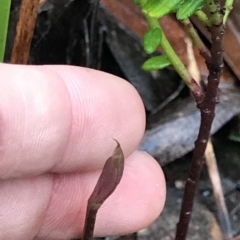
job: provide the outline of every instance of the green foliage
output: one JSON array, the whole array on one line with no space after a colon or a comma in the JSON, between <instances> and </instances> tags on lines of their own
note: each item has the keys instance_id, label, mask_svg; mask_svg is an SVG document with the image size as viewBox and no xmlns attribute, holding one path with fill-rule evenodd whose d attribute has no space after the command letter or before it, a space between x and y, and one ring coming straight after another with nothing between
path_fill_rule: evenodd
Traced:
<instances>
[{"instance_id":1,"label":"green foliage","mask_svg":"<svg viewBox=\"0 0 240 240\"><path fill-rule=\"evenodd\" d=\"M164 16L170 13L177 12L177 18L181 20L189 17L195 13L196 11L201 9L204 5L204 0L135 0L136 3L142 6L142 12L151 17L154 17L159 18Z\"/></svg>"},{"instance_id":2,"label":"green foliage","mask_svg":"<svg viewBox=\"0 0 240 240\"><path fill-rule=\"evenodd\" d=\"M0 0L0 62L2 62L4 58L5 48L7 35L8 23L10 10L11 0Z\"/></svg>"},{"instance_id":3,"label":"green foliage","mask_svg":"<svg viewBox=\"0 0 240 240\"><path fill-rule=\"evenodd\" d=\"M134 0L134 3L137 5L141 5L142 6L149 0Z\"/></svg>"},{"instance_id":4,"label":"green foliage","mask_svg":"<svg viewBox=\"0 0 240 240\"><path fill-rule=\"evenodd\" d=\"M142 68L148 71L161 69L170 65L172 60L175 59L176 61L176 57L170 57L172 52L174 56L176 55L172 50L170 51L171 46L169 44L165 44L162 40L164 34L159 24L158 19L170 13L176 13L178 19L185 19L189 17L197 11L201 9L204 4L204 0L135 0L135 3L141 6L141 10L145 15L151 28L144 34L143 39L143 46L146 53L150 54L157 50L157 47L160 46L162 47L168 57L164 56L160 56L151 58L144 62ZM184 68L183 64L181 68ZM168 41L166 39L165 43Z\"/></svg>"},{"instance_id":5,"label":"green foliage","mask_svg":"<svg viewBox=\"0 0 240 240\"><path fill-rule=\"evenodd\" d=\"M190 21L188 18L195 14L204 25L209 27L213 24L217 24L221 22L220 14L217 10L217 6L216 1L212 0L134 0L135 4L140 5L141 9L145 16L149 24L150 28L143 36L143 46L146 53L150 54L157 50L158 46L160 46L168 57L168 59L166 56L153 58L148 59L143 65L142 68L145 70L155 70L164 68L166 66L170 65L170 62L180 75L186 83L190 86L187 82L189 81L190 75L188 71L182 62L179 58L169 42L166 37L159 24L159 19L170 13L175 13L178 20L185 22ZM224 25L228 15L232 8L233 2L235 0L226 0L225 6L226 12L224 18Z\"/></svg>"},{"instance_id":6,"label":"green foliage","mask_svg":"<svg viewBox=\"0 0 240 240\"><path fill-rule=\"evenodd\" d=\"M177 19L182 20L188 18L194 14L194 13L202 8L204 4L204 0L187 0L189 1L184 1L184 2L180 7L177 12Z\"/></svg>"},{"instance_id":7,"label":"green foliage","mask_svg":"<svg viewBox=\"0 0 240 240\"><path fill-rule=\"evenodd\" d=\"M167 57L166 55L159 55L161 56L156 56L149 59L144 62L142 66L142 69L146 71L149 71L162 69L170 65L171 65L171 63Z\"/></svg>"},{"instance_id":8,"label":"green foliage","mask_svg":"<svg viewBox=\"0 0 240 240\"><path fill-rule=\"evenodd\" d=\"M172 12L175 12L181 4L182 2L183 4L183 0L148 0L144 6L143 4L142 10L144 14L151 16L149 17L154 17L158 18L163 17L163 16Z\"/></svg>"},{"instance_id":9,"label":"green foliage","mask_svg":"<svg viewBox=\"0 0 240 240\"><path fill-rule=\"evenodd\" d=\"M146 53L150 54L156 51L156 50L159 45L161 41L162 33L160 28L151 28L144 34L143 39L143 46Z\"/></svg>"}]
</instances>

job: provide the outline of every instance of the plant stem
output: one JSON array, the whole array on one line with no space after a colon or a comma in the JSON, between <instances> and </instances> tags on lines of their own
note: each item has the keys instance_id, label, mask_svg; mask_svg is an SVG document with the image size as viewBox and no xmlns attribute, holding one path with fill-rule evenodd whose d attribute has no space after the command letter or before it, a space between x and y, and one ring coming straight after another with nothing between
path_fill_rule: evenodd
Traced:
<instances>
[{"instance_id":1,"label":"plant stem","mask_svg":"<svg viewBox=\"0 0 240 240\"><path fill-rule=\"evenodd\" d=\"M223 24L225 25L229 15L233 7L234 0L226 0L225 5L224 6L226 10L223 18Z\"/></svg>"},{"instance_id":2,"label":"plant stem","mask_svg":"<svg viewBox=\"0 0 240 240\"><path fill-rule=\"evenodd\" d=\"M37 17L39 4L40 0L22 0L19 17L14 42L13 51L12 49L11 63L20 64L27 64L30 48L36 20Z\"/></svg>"},{"instance_id":3,"label":"plant stem","mask_svg":"<svg viewBox=\"0 0 240 240\"><path fill-rule=\"evenodd\" d=\"M205 0L206 9L207 7L210 13L210 19L209 17L210 25L211 27L214 23L214 25L219 24L219 25L222 24L221 19L222 19L223 7L220 6L220 1L218 0Z\"/></svg>"},{"instance_id":4,"label":"plant stem","mask_svg":"<svg viewBox=\"0 0 240 240\"><path fill-rule=\"evenodd\" d=\"M168 58L171 63L180 76L185 82L188 87L192 90L194 90L193 89L190 83L191 77L188 71L176 53L169 42L164 33L158 21L158 19L149 17L146 17L148 21L151 28L156 28L156 27L160 28L162 33L161 46Z\"/></svg>"},{"instance_id":5,"label":"plant stem","mask_svg":"<svg viewBox=\"0 0 240 240\"><path fill-rule=\"evenodd\" d=\"M0 62L3 62L4 58L6 42L7 35L8 25L10 10L11 0L0 0Z\"/></svg>"},{"instance_id":6,"label":"plant stem","mask_svg":"<svg viewBox=\"0 0 240 240\"><path fill-rule=\"evenodd\" d=\"M201 10L199 10L194 13L198 18L205 26L209 26L209 21L208 16Z\"/></svg>"},{"instance_id":7,"label":"plant stem","mask_svg":"<svg viewBox=\"0 0 240 240\"><path fill-rule=\"evenodd\" d=\"M200 102L202 98L202 90L200 86L197 83L191 76L189 72L185 66L172 47L165 35L164 32L161 27L157 18L151 18L153 17L146 16L146 18L151 28L156 28L156 27L160 28L162 33L161 46L168 58L174 68L180 76L184 81L191 91L193 95L198 102Z\"/></svg>"},{"instance_id":8,"label":"plant stem","mask_svg":"<svg viewBox=\"0 0 240 240\"><path fill-rule=\"evenodd\" d=\"M191 78L191 76L181 60L180 59L174 50L166 37L164 33L162 33L161 47L162 47L165 53L172 64L180 76L185 82L188 87L189 87L192 92L193 88L190 82Z\"/></svg>"},{"instance_id":9,"label":"plant stem","mask_svg":"<svg viewBox=\"0 0 240 240\"><path fill-rule=\"evenodd\" d=\"M185 189L179 221L177 225L176 240L185 240L187 233L194 201L197 184L199 180L204 161L203 157L205 152L210 133L211 128L213 120L215 116L215 107L219 100L217 94L218 87L220 79L221 71L223 64L223 49L222 40L224 32L223 20L222 9L215 5L215 2L211 1L215 6L216 12L214 12L212 17L210 31L212 35L211 37L212 39L211 56L212 56L211 62L207 63L207 66L209 70L208 82L205 96L202 102L198 103L197 105L200 110L201 114L201 120L199 133L197 139L195 143L195 148L193 152L192 163L190 171L189 176L186 182Z\"/></svg>"},{"instance_id":10,"label":"plant stem","mask_svg":"<svg viewBox=\"0 0 240 240\"><path fill-rule=\"evenodd\" d=\"M199 49L200 53L204 58L206 62L210 62L211 58L211 56L210 52L203 42L199 36L197 32L188 18L183 20L182 21L182 22L184 26L185 30L188 34L192 40L195 46Z\"/></svg>"},{"instance_id":11,"label":"plant stem","mask_svg":"<svg viewBox=\"0 0 240 240\"><path fill-rule=\"evenodd\" d=\"M88 204L87 210L86 214L84 227L82 240L91 240L93 237L94 228L96 220L96 217L99 207L93 207L90 203L90 205Z\"/></svg>"}]
</instances>

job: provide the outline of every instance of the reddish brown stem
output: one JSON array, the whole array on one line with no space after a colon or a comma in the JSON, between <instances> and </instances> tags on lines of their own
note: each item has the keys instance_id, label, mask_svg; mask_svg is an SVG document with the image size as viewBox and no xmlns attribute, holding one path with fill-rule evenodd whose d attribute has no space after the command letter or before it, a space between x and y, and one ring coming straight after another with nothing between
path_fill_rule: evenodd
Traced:
<instances>
[{"instance_id":1,"label":"reddish brown stem","mask_svg":"<svg viewBox=\"0 0 240 240\"><path fill-rule=\"evenodd\" d=\"M84 230L82 240L91 240L93 237L93 233L96 220L96 217L99 207L97 208L92 207L92 205L88 205L86 214L85 221Z\"/></svg>"},{"instance_id":2,"label":"reddish brown stem","mask_svg":"<svg viewBox=\"0 0 240 240\"><path fill-rule=\"evenodd\" d=\"M30 48L36 20L37 17L40 0L22 0L18 22L14 42L13 51L12 49L11 63L18 64L27 64Z\"/></svg>"},{"instance_id":3,"label":"reddish brown stem","mask_svg":"<svg viewBox=\"0 0 240 240\"><path fill-rule=\"evenodd\" d=\"M197 106L200 110L201 114L201 121L199 133L197 139L195 143L195 148L193 153L192 162L190 173L186 183L180 216L179 222L177 225L176 240L185 240L187 233L194 201L197 184L199 180L202 168L204 161L203 157L206 149L207 141L208 141L213 120L215 116L215 106L219 101L217 93L220 79L221 71L223 64L223 60L222 51L223 53L222 39L224 31L222 24L210 26L210 31L212 35L211 62L207 63L209 71L208 82L206 92L202 102L197 102Z\"/></svg>"},{"instance_id":4,"label":"reddish brown stem","mask_svg":"<svg viewBox=\"0 0 240 240\"><path fill-rule=\"evenodd\" d=\"M115 139L117 146L114 151L111 157L107 159L104 165L102 172L92 193L88 200L87 209L84 227L82 240L91 240L93 236L94 228L97 214L98 210L104 202L114 191L118 185L122 177L124 168L124 156L120 144Z\"/></svg>"}]
</instances>

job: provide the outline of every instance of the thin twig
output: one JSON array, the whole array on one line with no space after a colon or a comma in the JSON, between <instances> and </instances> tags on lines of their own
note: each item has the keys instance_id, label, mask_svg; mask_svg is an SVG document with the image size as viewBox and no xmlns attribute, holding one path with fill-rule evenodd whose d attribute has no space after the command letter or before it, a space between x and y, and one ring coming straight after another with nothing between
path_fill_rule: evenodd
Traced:
<instances>
[{"instance_id":1,"label":"thin twig","mask_svg":"<svg viewBox=\"0 0 240 240\"><path fill-rule=\"evenodd\" d=\"M218 216L220 223L221 229L224 236L227 239L232 237L232 234L231 225L227 208L225 202L223 191L219 174L216 159L213 148L211 140L209 139L206 150L205 155L206 162L209 175L210 179L213 189L214 196L217 208Z\"/></svg>"},{"instance_id":2,"label":"thin twig","mask_svg":"<svg viewBox=\"0 0 240 240\"><path fill-rule=\"evenodd\" d=\"M240 210L240 205L238 202L237 206L236 206L232 209L230 213L231 215L235 215L237 212L238 211ZM236 191L236 190L235 189L235 191Z\"/></svg>"},{"instance_id":3,"label":"thin twig","mask_svg":"<svg viewBox=\"0 0 240 240\"><path fill-rule=\"evenodd\" d=\"M176 98L181 92L185 86L185 83L182 81L181 81L177 89L169 96L165 99L162 103L152 110L150 114L153 115L160 111L161 110Z\"/></svg>"},{"instance_id":4,"label":"thin twig","mask_svg":"<svg viewBox=\"0 0 240 240\"><path fill-rule=\"evenodd\" d=\"M151 17L147 15L146 14L146 18L151 28L160 28L160 29L162 33L161 42L161 46L172 65L183 80L186 84L188 86L197 102L198 102L202 101L202 97L203 97L201 86L192 78L189 72L172 47L166 36L162 30L160 23L159 25L159 20L156 18Z\"/></svg>"},{"instance_id":5,"label":"thin twig","mask_svg":"<svg viewBox=\"0 0 240 240\"><path fill-rule=\"evenodd\" d=\"M213 190L219 218L221 229L226 239L232 237L231 225L230 223L229 216L225 202L220 178L217 165L216 159L213 148L212 144L211 139L209 139L207 145L205 153L205 157L207 165L207 167ZM189 71L194 78L200 86L200 74L192 48L191 41L186 39L189 62L194 65ZM192 31L194 35L190 37L195 43L196 46L201 53L202 48L206 48L198 35L193 27L194 26L190 26L191 30L187 31L190 36ZM211 55L207 49L205 56L205 62L210 61ZM182 24L188 24L189 21L187 21Z\"/></svg>"},{"instance_id":6,"label":"thin twig","mask_svg":"<svg viewBox=\"0 0 240 240\"><path fill-rule=\"evenodd\" d=\"M187 68L190 74L195 80L198 84L199 85L201 85L201 75L199 69L194 52L192 39L186 36L184 40L186 44L187 56L188 59Z\"/></svg>"},{"instance_id":7,"label":"thin twig","mask_svg":"<svg viewBox=\"0 0 240 240\"><path fill-rule=\"evenodd\" d=\"M198 18L205 26L209 26L209 20L207 15L201 10L197 10L199 11L195 12L195 14Z\"/></svg>"},{"instance_id":8,"label":"thin twig","mask_svg":"<svg viewBox=\"0 0 240 240\"><path fill-rule=\"evenodd\" d=\"M190 20L188 18L181 21L184 26L185 30L188 34L189 36L192 40L194 45L198 48L200 53L203 57L205 59L206 63L211 61L211 56L210 52L201 39L198 34L196 30L193 26Z\"/></svg>"},{"instance_id":9,"label":"thin twig","mask_svg":"<svg viewBox=\"0 0 240 240\"><path fill-rule=\"evenodd\" d=\"M94 228L96 220L97 213L99 208L93 208L92 205L88 205L85 220L85 224L84 231L83 235L82 240L88 240L92 239L93 235Z\"/></svg>"},{"instance_id":10,"label":"thin twig","mask_svg":"<svg viewBox=\"0 0 240 240\"><path fill-rule=\"evenodd\" d=\"M27 64L30 48L33 34L37 17L40 0L22 0L22 5L21 3L19 18L17 26L16 31L12 53L11 59L11 63L20 64Z\"/></svg>"},{"instance_id":11,"label":"thin twig","mask_svg":"<svg viewBox=\"0 0 240 240\"><path fill-rule=\"evenodd\" d=\"M205 158L209 175L211 182L214 194L215 201L217 206L217 210L221 228L222 232L226 239L230 238L232 237L231 224L229 218L229 216L225 202L223 191L220 178L218 169L215 155L212 143L211 138L208 140L207 147L205 153ZM187 49L190 66L193 65L190 70L189 68L191 67L188 67L189 71L193 77L198 83L200 86L200 74L193 51L191 41L188 37L185 41L187 44ZM208 53L205 60L208 61L210 60L211 56L210 52L207 51ZM201 43L197 45L195 41L195 45L198 47L199 51L201 51L202 45ZM195 37L191 38L194 42ZM199 38L198 34L197 34L196 38Z\"/></svg>"},{"instance_id":12,"label":"thin twig","mask_svg":"<svg viewBox=\"0 0 240 240\"><path fill-rule=\"evenodd\" d=\"M223 24L222 7L217 6L216 10L213 14L210 30L212 37L211 57L212 56L211 62L207 63L209 71L208 82L205 96L201 102L197 102L197 106L200 110L201 114L201 120L199 133L197 139L195 143L195 148L193 153L191 169L186 184L185 189L179 221L177 225L176 240L185 240L187 233L191 215L197 184L199 180L204 160L203 158L209 137L212 124L213 120L215 116L215 107L219 100L217 94L218 87L220 79L221 71L223 64L223 51L222 40L224 32Z\"/></svg>"}]
</instances>

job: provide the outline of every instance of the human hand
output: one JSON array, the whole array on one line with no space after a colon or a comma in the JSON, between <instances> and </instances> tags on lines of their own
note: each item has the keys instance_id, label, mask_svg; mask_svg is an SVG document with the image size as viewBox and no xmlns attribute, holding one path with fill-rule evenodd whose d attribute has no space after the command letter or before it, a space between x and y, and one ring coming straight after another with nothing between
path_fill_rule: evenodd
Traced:
<instances>
[{"instance_id":1,"label":"human hand","mask_svg":"<svg viewBox=\"0 0 240 240\"><path fill-rule=\"evenodd\" d=\"M25 66L0 64L0 124L1 128L0 149L0 239L17 240L47 239L47 240L75 238L81 236L84 222L87 201L95 185L105 161L112 153L116 145L112 138L117 139L120 143L125 156L125 167L123 177L115 192L108 198L98 212L95 228L95 235L100 236L125 234L136 231L149 225L161 212L165 199L165 183L162 171L154 159L146 153L135 151L144 133L145 123L144 109L140 97L130 84L114 76L98 71L76 67L64 66Z\"/></svg>"}]
</instances>

